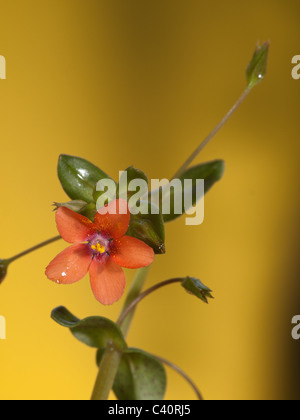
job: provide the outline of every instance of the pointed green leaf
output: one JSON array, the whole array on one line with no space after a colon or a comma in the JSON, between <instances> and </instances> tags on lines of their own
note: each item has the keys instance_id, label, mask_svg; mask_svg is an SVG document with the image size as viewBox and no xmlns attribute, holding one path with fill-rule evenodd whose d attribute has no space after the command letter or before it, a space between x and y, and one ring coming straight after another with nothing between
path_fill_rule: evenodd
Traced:
<instances>
[{"instance_id":1,"label":"pointed green leaf","mask_svg":"<svg viewBox=\"0 0 300 420\"><path fill-rule=\"evenodd\" d=\"M164 398L167 382L165 369L161 362L146 352L138 349L128 348L123 353L114 383L113 390L119 400L161 400ZM97 354L97 362L99 366L102 357L103 351L99 350Z\"/></svg>"},{"instance_id":2,"label":"pointed green leaf","mask_svg":"<svg viewBox=\"0 0 300 420\"><path fill-rule=\"evenodd\" d=\"M141 240L151 247L152 247L156 254L165 254L165 233L163 217L160 213L158 208L149 202L145 201L140 201L142 212L136 215L131 214L130 224L127 233L127 235L134 237ZM147 212L148 214L143 214Z\"/></svg>"},{"instance_id":3,"label":"pointed green leaf","mask_svg":"<svg viewBox=\"0 0 300 420\"><path fill-rule=\"evenodd\" d=\"M184 180L191 180L192 187L191 191L192 195L192 202L193 206L197 203L196 194L196 186L197 180L204 179L204 192L205 194L211 189L214 184L222 178L224 172L225 164L223 160L217 160L197 165L188 169L180 176L179 180L181 181L182 189L182 209L185 209L184 202L184 186L185 188ZM181 216L181 214L175 214L174 204L175 200L174 194L174 190L170 188L170 193L166 195L167 200L170 200L170 214L163 214L164 221L169 222L174 220ZM162 197L160 197L160 204L162 210L163 208ZM187 212L190 209L186 209Z\"/></svg>"},{"instance_id":4,"label":"pointed green leaf","mask_svg":"<svg viewBox=\"0 0 300 420\"><path fill-rule=\"evenodd\" d=\"M81 342L91 347L98 348L105 348L107 344L114 343L115 349L122 350L127 347L121 331L119 327L115 323L108 319L103 317L90 317L80 320L73 315L64 307L59 307L52 311L51 318L64 327L68 327L73 335Z\"/></svg>"},{"instance_id":5,"label":"pointed green leaf","mask_svg":"<svg viewBox=\"0 0 300 420\"><path fill-rule=\"evenodd\" d=\"M267 70L267 66L269 50L270 43L266 42L261 46L257 46L252 59L247 68L246 73L247 83L249 88L251 89L261 82L265 76Z\"/></svg>"},{"instance_id":6,"label":"pointed green leaf","mask_svg":"<svg viewBox=\"0 0 300 420\"><path fill-rule=\"evenodd\" d=\"M62 186L67 195L73 200L82 200L88 203L93 202L93 193L96 183L103 178L110 178L100 169L91 163L84 159L67 155L60 155L58 163L58 176Z\"/></svg>"},{"instance_id":7,"label":"pointed green leaf","mask_svg":"<svg viewBox=\"0 0 300 420\"><path fill-rule=\"evenodd\" d=\"M197 297L203 301L203 302L208 303L208 298L213 299L213 297L211 294L212 291L207 287L201 283L201 281L195 278L187 277L183 280L182 285L183 288L189 293Z\"/></svg>"}]
</instances>

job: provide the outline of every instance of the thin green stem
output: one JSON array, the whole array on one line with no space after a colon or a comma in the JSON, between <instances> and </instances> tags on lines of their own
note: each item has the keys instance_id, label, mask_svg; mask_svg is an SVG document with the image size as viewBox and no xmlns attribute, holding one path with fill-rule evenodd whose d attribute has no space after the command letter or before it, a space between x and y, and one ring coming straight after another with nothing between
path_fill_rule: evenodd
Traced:
<instances>
[{"instance_id":1,"label":"thin green stem","mask_svg":"<svg viewBox=\"0 0 300 420\"><path fill-rule=\"evenodd\" d=\"M196 149L175 174L172 179L179 178L188 168L194 160L198 155L207 145L215 136L241 105L249 94L251 90L248 86L234 105L220 122L209 134L204 140Z\"/></svg>"},{"instance_id":2,"label":"thin green stem","mask_svg":"<svg viewBox=\"0 0 300 420\"><path fill-rule=\"evenodd\" d=\"M135 277L131 287L128 293L123 309L122 309L120 317L122 317L122 322L123 323L119 324L122 332L125 338L127 337L134 315L135 311L131 311L127 312L127 309L132 303L139 295L144 286L147 277L150 269L150 267L146 267L138 270ZM123 316L121 315L126 311L127 315Z\"/></svg>"},{"instance_id":3,"label":"thin green stem","mask_svg":"<svg viewBox=\"0 0 300 420\"><path fill-rule=\"evenodd\" d=\"M158 356L154 355L151 355L154 357L162 363L170 367L182 376L191 386L195 392L199 400L203 400L203 398L198 388L188 375L180 368L174 364L167 360Z\"/></svg>"},{"instance_id":4,"label":"thin green stem","mask_svg":"<svg viewBox=\"0 0 300 420\"><path fill-rule=\"evenodd\" d=\"M167 280L157 284L148 289L142 293L141 293L133 300L132 300L130 304L128 304L121 314L117 322L117 325L122 326L124 320L131 315L138 304L138 303L146 297L155 291L165 286L175 283L182 283L183 279L181 278L175 278L173 279Z\"/></svg>"},{"instance_id":5,"label":"thin green stem","mask_svg":"<svg viewBox=\"0 0 300 420\"><path fill-rule=\"evenodd\" d=\"M121 358L121 353L116 349L109 345L105 350L104 354L101 361L91 400L107 400L111 389L112 389ZM142 268L137 271L135 278L129 291L123 308L120 314L122 314L131 303L140 294L145 282L150 269L150 266L145 268ZM131 311L124 319L121 329L125 338L128 333L134 315L134 311Z\"/></svg>"},{"instance_id":6,"label":"thin green stem","mask_svg":"<svg viewBox=\"0 0 300 420\"><path fill-rule=\"evenodd\" d=\"M35 246L28 249L10 258L5 260L9 264L14 261L35 251L52 243L62 238L60 237L62 236L56 236Z\"/></svg>"}]
</instances>

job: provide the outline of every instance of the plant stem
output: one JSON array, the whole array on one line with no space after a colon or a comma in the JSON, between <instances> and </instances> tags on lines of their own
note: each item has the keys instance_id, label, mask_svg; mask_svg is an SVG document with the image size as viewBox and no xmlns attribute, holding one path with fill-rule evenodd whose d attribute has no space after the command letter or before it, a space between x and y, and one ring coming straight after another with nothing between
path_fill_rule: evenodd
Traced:
<instances>
[{"instance_id":1,"label":"plant stem","mask_svg":"<svg viewBox=\"0 0 300 420\"><path fill-rule=\"evenodd\" d=\"M182 376L191 386L195 392L199 400L203 400L203 398L198 388L188 375L181 369L177 366L169 361L165 359L155 355L151 355L161 362L166 365L170 367Z\"/></svg>"},{"instance_id":2,"label":"plant stem","mask_svg":"<svg viewBox=\"0 0 300 420\"><path fill-rule=\"evenodd\" d=\"M173 177L172 179L178 178L187 170L190 165L198 155L207 145L215 136L230 118L245 100L251 90L248 86L237 101L220 122L210 133L185 162Z\"/></svg>"},{"instance_id":3,"label":"plant stem","mask_svg":"<svg viewBox=\"0 0 300 420\"><path fill-rule=\"evenodd\" d=\"M127 311L127 309L132 303L139 295L145 283L148 274L151 267L146 267L138 270L135 277L131 287L129 291L123 308L120 315L119 320L122 316L122 321L119 325L124 336L125 339L128 334L135 311L135 310L131 311ZM122 315L126 312L125 316Z\"/></svg>"},{"instance_id":4,"label":"plant stem","mask_svg":"<svg viewBox=\"0 0 300 420\"><path fill-rule=\"evenodd\" d=\"M126 318L130 316L129 315L133 313L135 308L141 300L142 300L147 296L162 287L175 283L182 283L183 279L181 278L176 278L168 280L167 280L157 284L140 294L133 300L132 300L130 304L128 304L121 314L117 322L117 325L122 326L123 323Z\"/></svg>"},{"instance_id":5,"label":"plant stem","mask_svg":"<svg viewBox=\"0 0 300 420\"><path fill-rule=\"evenodd\" d=\"M100 363L98 375L96 381L91 399L93 401L107 400L110 392L112 388L114 381L119 365L121 359L122 353L116 349L112 346L108 346L105 351L103 355L102 359Z\"/></svg>"},{"instance_id":6,"label":"plant stem","mask_svg":"<svg viewBox=\"0 0 300 420\"><path fill-rule=\"evenodd\" d=\"M6 260L8 264L9 264L14 261L37 250L54 242L62 238L60 237L62 236L56 236L35 246L28 249Z\"/></svg>"},{"instance_id":7,"label":"plant stem","mask_svg":"<svg viewBox=\"0 0 300 420\"><path fill-rule=\"evenodd\" d=\"M134 310L139 303L146 297L155 291L163 287L176 283L182 283L183 279L181 278L173 278L175 279L170 279L159 283L153 286L142 293L141 293L127 305L122 312L117 322L117 325L121 326L126 318L128 319L129 315L133 314ZM199 400L204 400L199 390L195 384L191 379L184 371L174 364L167 360L157 356L153 355L156 359L169 366L178 373L188 382L195 392Z\"/></svg>"},{"instance_id":8,"label":"plant stem","mask_svg":"<svg viewBox=\"0 0 300 420\"><path fill-rule=\"evenodd\" d=\"M112 389L117 371L119 366L122 354L111 346L107 346L102 358L101 361L91 400L107 400L111 389ZM150 267L146 267L138 270L128 294L123 308L120 314L122 314L131 303L140 293L146 280ZM125 317L121 329L125 339L127 335L134 315L134 310Z\"/></svg>"}]
</instances>

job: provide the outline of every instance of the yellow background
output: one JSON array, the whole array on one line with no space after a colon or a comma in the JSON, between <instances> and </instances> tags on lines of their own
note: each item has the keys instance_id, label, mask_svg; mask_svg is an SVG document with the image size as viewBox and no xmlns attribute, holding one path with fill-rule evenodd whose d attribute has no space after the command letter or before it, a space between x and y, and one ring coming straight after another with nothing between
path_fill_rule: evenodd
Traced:
<instances>
[{"instance_id":1,"label":"yellow background","mask_svg":"<svg viewBox=\"0 0 300 420\"><path fill-rule=\"evenodd\" d=\"M198 277L214 291L215 300L207 306L175 286L159 291L141 304L129 336L129 344L169 359L184 369L197 383L206 399L270 399L295 397L292 353L298 345L291 341L291 317L297 313L297 301L299 217L299 83L291 78L291 57L300 53L299 34L300 3L295 0L211 1L191 0L85 0L1 1L0 28L0 53L7 59L7 80L0 80L0 190L1 194L0 255L3 259L57 234L51 202L66 200L56 175L57 158L62 152L91 160L116 179L120 170L132 165L145 171L149 178L170 177L231 106L245 87L244 71L258 41L271 40L268 76L253 92L235 116L199 157L197 162L223 158L227 163L223 180L206 196L204 225L186 228L183 218L166 226L167 254L156 259L147 285L176 276L190 275ZM93 350L76 341L67 330L56 325L49 317L55 306L64 305L79 317L99 314L115 320L125 299L109 308L101 306L93 297L88 278L72 286L59 286L46 279L43 269L66 244L59 242L14 263L0 289L0 315L5 316L7 324L7 341L0 341L0 399L89 399L97 373ZM167 399L192 399L195 394L179 376L168 369ZM127 271L128 286L135 273Z\"/></svg>"}]
</instances>

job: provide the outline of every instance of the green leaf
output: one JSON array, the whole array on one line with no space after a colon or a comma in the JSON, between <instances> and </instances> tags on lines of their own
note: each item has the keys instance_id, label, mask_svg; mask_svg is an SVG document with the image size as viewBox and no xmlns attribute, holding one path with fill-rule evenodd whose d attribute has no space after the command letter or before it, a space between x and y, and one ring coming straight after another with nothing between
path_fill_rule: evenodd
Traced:
<instances>
[{"instance_id":1,"label":"green leaf","mask_svg":"<svg viewBox=\"0 0 300 420\"><path fill-rule=\"evenodd\" d=\"M141 207L149 214L142 214L142 213L135 215L131 214L130 223L127 235L134 237L141 240L151 247L152 247L156 254L165 254L165 234L164 223L163 218L158 208L149 202L145 201L140 201Z\"/></svg>"},{"instance_id":2,"label":"green leaf","mask_svg":"<svg viewBox=\"0 0 300 420\"><path fill-rule=\"evenodd\" d=\"M167 382L165 369L161 362L151 355L144 351L132 348L128 348L124 352L118 369L113 387L113 390L119 400L161 400L164 398ZM104 351L99 350L97 354L97 364L99 365Z\"/></svg>"},{"instance_id":3,"label":"green leaf","mask_svg":"<svg viewBox=\"0 0 300 420\"><path fill-rule=\"evenodd\" d=\"M93 202L93 193L96 183L103 178L110 178L100 169L91 163L84 159L67 155L60 155L58 163L58 176L62 186L67 195L73 200L82 200L88 203Z\"/></svg>"},{"instance_id":4,"label":"green leaf","mask_svg":"<svg viewBox=\"0 0 300 420\"><path fill-rule=\"evenodd\" d=\"M115 323L108 319L103 317L90 317L80 320L73 315L64 307L60 307L53 310L51 315L52 319L64 327L68 327L73 335L81 342L91 347L98 348L104 348L109 344L114 343L115 348L118 350L122 350L127 347L127 346L120 329Z\"/></svg>"},{"instance_id":5,"label":"green leaf","mask_svg":"<svg viewBox=\"0 0 300 420\"><path fill-rule=\"evenodd\" d=\"M62 306L61 306L54 309L51 314L51 318L60 325L64 327L68 327L69 328L75 325L77 325L80 320L76 317L66 308Z\"/></svg>"},{"instance_id":6,"label":"green leaf","mask_svg":"<svg viewBox=\"0 0 300 420\"><path fill-rule=\"evenodd\" d=\"M246 75L248 87L251 89L261 82L265 76L267 69L268 56L269 52L270 43L266 42L261 46L257 46L252 59L248 66L246 70Z\"/></svg>"},{"instance_id":7,"label":"green leaf","mask_svg":"<svg viewBox=\"0 0 300 420\"><path fill-rule=\"evenodd\" d=\"M143 195L147 196L148 192L148 179L146 175L142 171L131 166L121 173L118 185L113 185L116 188L108 189L107 185L103 186L103 190L98 191L96 185L93 194L93 200L97 203L99 198L104 194L105 194L106 201L102 199L101 203L105 201L109 202L117 198L121 198L126 200L130 205L130 199L133 195L138 194L140 198ZM145 190L141 190L141 188L139 184L134 185L134 181L142 183L142 187ZM138 201L138 197L134 197L136 198L135 202ZM97 206L100 207L100 205Z\"/></svg>"},{"instance_id":8,"label":"green leaf","mask_svg":"<svg viewBox=\"0 0 300 420\"><path fill-rule=\"evenodd\" d=\"M163 365L155 358L142 350L134 349L129 349L123 354L113 389L116 395L119 400L163 400L166 388L166 374Z\"/></svg>"},{"instance_id":9,"label":"green leaf","mask_svg":"<svg viewBox=\"0 0 300 420\"><path fill-rule=\"evenodd\" d=\"M184 209L184 180L192 180L192 201L193 207L196 203L196 186L197 180L204 179L204 192L205 194L211 189L214 184L222 178L224 172L225 164L223 160L217 160L197 165L186 170L179 178L181 182L182 186L182 209ZM174 190L170 188L170 194L167 195L167 199L170 200L170 214L163 214L164 221L169 222L174 220L181 216L181 214L176 214L174 208ZM160 205L162 210L162 201L160 198Z\"/></svg>"},{"instance_id":10,"label":"green leaf","mask_svg":"<svg viewBox=\"0 0 300 420\"><path fill-rule=\"evenodd\" d=\"M117 192L117 196L120 197L124 197L125 193L127 197L127 202L137 191L130 191L128 188L130 187L130 183L132 183L132 181L138 180L143 182L147 188L148 190L148 179L144 172L131 166L124 171L123 172L120 178L118 187ZM145 191L145 192L147 196L147 192Z\"/></svg>"},{"instance_id":11,"label":"green leaf","mask_svg":"<svg viewBox=\"0 0 300 420\"><path fill-rule=\"evenodd\" d=\"M121 350L127 346L125 342L122 334L119 328L115 323L110 320L106 318L100 317L89 317L81 321L75 326L71 327L71 332L78 340L91 347L100 348L106 347L108 343L112 342L115 344L115 348Z\"/></svg>"},{"instance_id":12,"label":"green leaf","mask_svg":"<svg viewBox=\"0 0 300 420\"><path fill-rule=\"evenodd\" d=\"M212 291L209 288L202 284L200 280L195 278L187 277L186 277L181 284L187 292L197 297L203 301L203 302L208 303L208 298L213 299L213 297L211 294Z\"/></svg>"}]
</instances>

